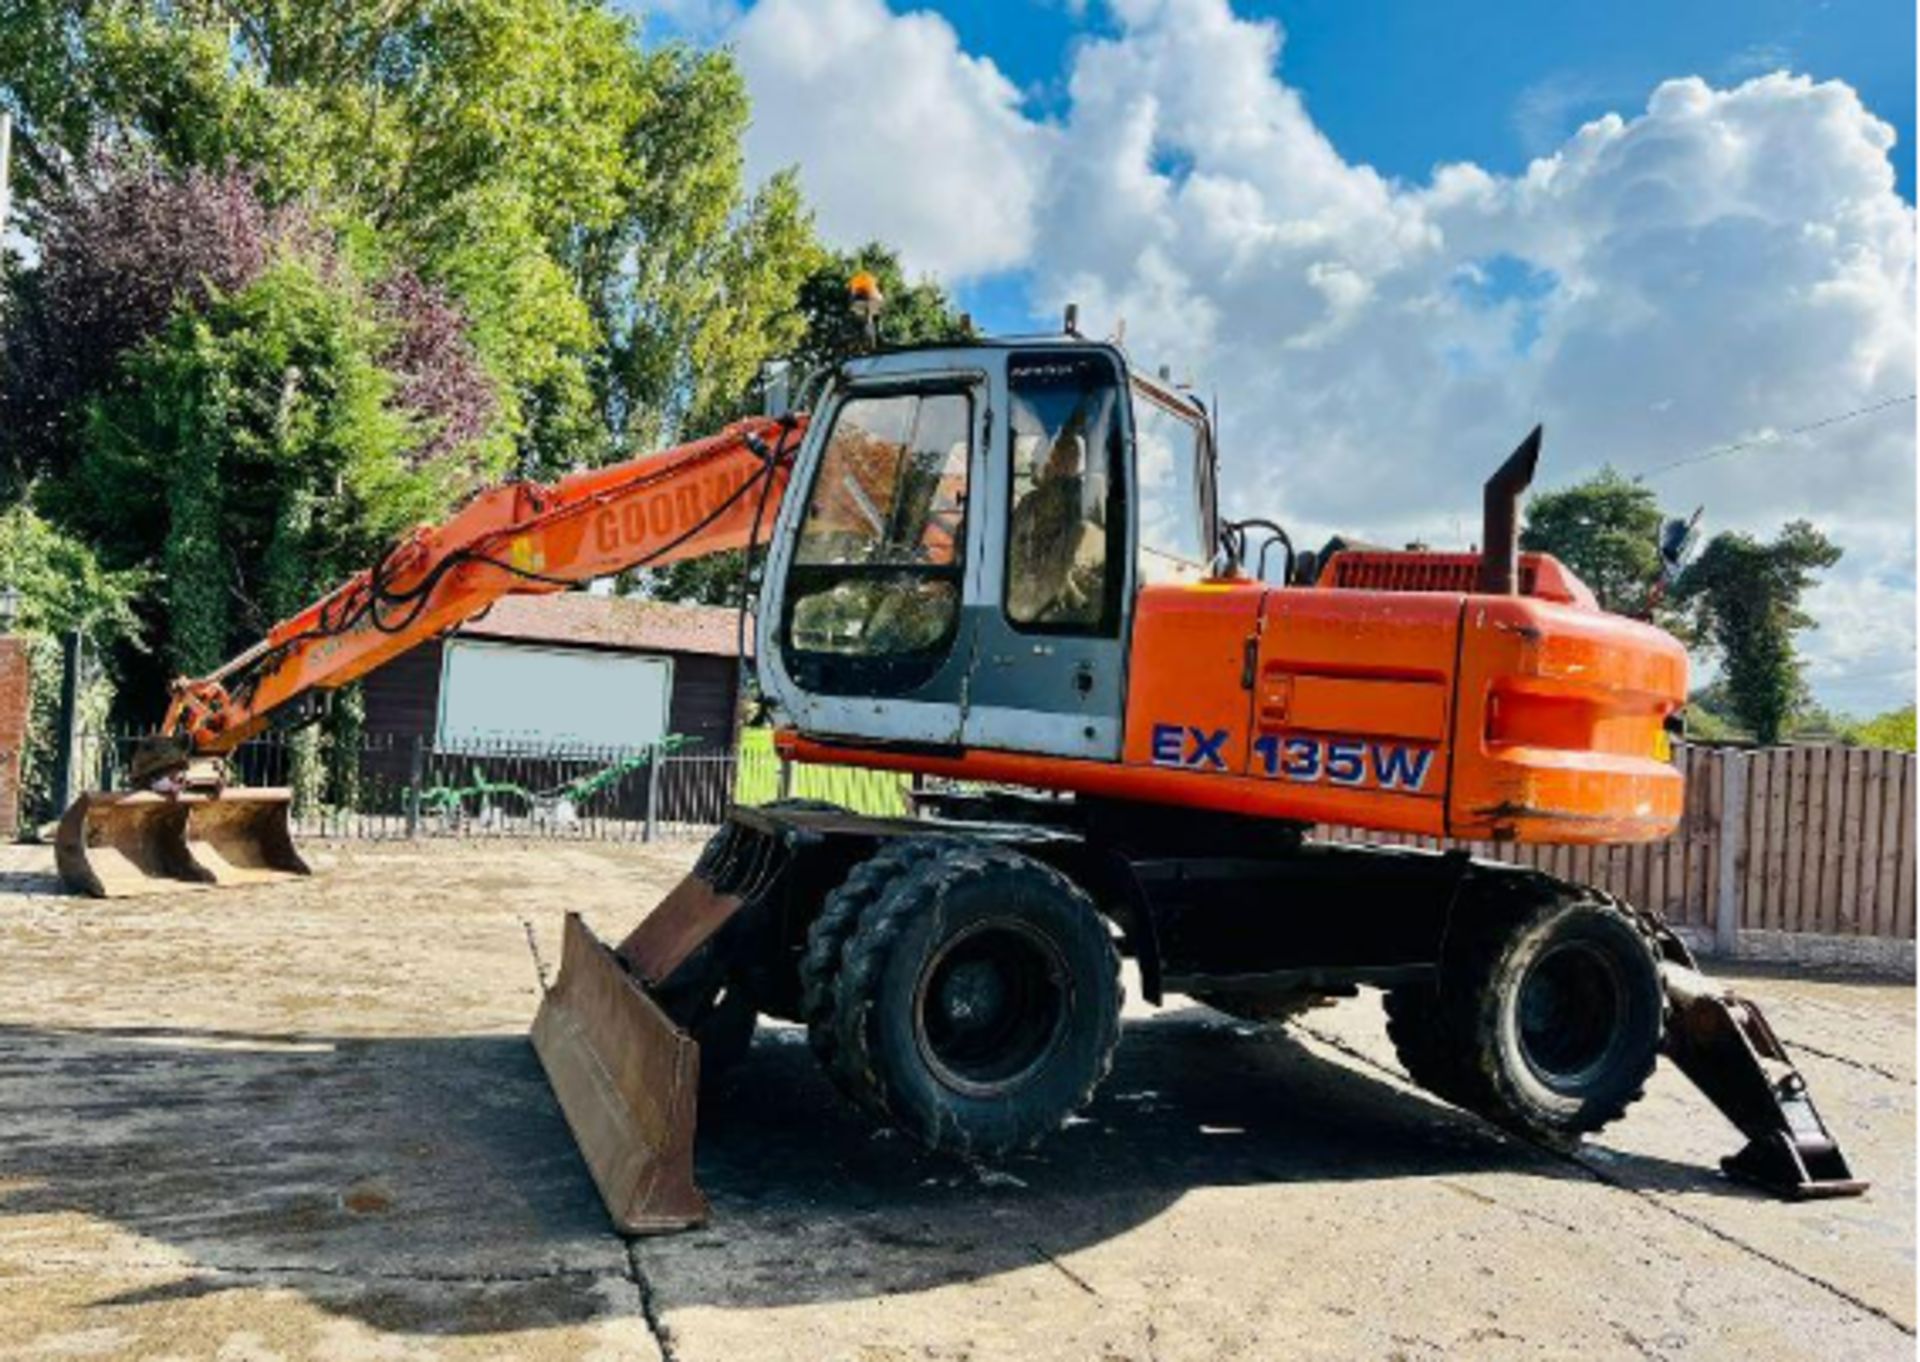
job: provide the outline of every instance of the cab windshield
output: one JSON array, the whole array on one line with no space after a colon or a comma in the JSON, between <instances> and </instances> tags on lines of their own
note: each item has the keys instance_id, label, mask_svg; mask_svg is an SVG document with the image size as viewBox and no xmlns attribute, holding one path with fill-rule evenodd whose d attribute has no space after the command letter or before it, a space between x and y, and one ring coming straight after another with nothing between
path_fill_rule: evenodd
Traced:
<instances>
[{"instance_id":1,"label":"cab windshield","mask_svg":"<svg viewBox=\"0 0 1920 1362\"><path fill-rule=\"evenodd\" d=\"M788 642L798 653L850 659L931 659L937 662L955 631L959 615L972 405L965 391L917 391L855 396L840 404L809 497L790 572Z\"/></svg>"}]
</instances>

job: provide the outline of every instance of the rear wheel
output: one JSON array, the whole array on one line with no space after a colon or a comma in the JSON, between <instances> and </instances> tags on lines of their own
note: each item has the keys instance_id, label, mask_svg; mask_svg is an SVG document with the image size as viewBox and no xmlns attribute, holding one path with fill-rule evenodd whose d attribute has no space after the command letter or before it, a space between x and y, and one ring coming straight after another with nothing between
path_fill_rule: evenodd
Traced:
<instances>
[{"instance_id":1,"label":"rear wheel","mask_svg":"<svg viewBox=\"0 0 1920 1362\"><path fill-rule=\"evenodd\" d=\"M1106 925L1085 893L1053 868L1007 849L948 839L888 880L858 915L833 983L833 1063L843 1083L928 1147L992 1157L1032 1145L1085 1103L1110 1066L1120 1012L1119 960Z\"/></svg>"},{"instance_id":2,"label":"rear wheel","mask_svg":"<svg viewBox=\"0 0 1920 1362\"><path fill-rule=\"evenodd\" d=\"M1663 1025L1662 992L1654 950L1632 919L1615 904L1598 896L1560 895L1539 903L1500 922L1487 921L1469 929L1443 988L1443 1030L1457 1058L1442 1082L1458 1088L1451 1096L1501 1124L1539 1138L1567 1139L1602 1128L1639 1098L1656 1061Z\"/></svg>"}]
</instances>

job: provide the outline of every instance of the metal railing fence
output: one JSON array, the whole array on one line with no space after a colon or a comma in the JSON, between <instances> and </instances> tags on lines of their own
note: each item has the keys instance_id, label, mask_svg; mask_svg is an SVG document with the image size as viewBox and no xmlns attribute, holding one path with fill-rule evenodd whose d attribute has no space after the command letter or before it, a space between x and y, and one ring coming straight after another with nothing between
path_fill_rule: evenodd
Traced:
<instances>
[{"instance_id":1,"label":"metal railing fence","mask_svg":"<svg viewBox=\"0 0 1920 1362\"><path fill-rule=\"evenodd\" d=\"M647 747L534 744L507 740L438 745L420 735L364 733L346 744L314 742L307 734L270 732L250 740L227 759L234 780L250 786L278 786L293 789L293 828L298 835L348 838L433 837L546 837L623 841L705 836L735 803L762 804L781 797L821 799L878 815L905 814L910 778L890 773L782 763L770 748L708 752L669 742ZM94 733L81 736L76 762L78 788L111 789L123 786L142 735L132 733ZM56 818L58 809L30 810L30 822Z\"/></svg>"}]
</instances>

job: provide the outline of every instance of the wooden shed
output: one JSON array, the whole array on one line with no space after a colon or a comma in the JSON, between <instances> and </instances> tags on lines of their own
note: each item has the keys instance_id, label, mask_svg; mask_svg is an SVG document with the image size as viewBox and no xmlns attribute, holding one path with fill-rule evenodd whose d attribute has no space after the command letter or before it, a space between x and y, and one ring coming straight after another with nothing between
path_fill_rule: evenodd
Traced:
<instances>
[{"instance_id":1,"label":"wooden shed","mask_svg":"<svg viewBox=\"0 0 1920 1362\"><path fill-rule=\"evenodd\" d=\"M738 733L738 616L734 609L567 592L503 598L484 616L402 655L365 678L366 733L391 736L395 751L406 749L417 735L430 751L474 745L633 748L675 736L682 751L716 755L730 751Z\"/></svg>"}]
</instances>

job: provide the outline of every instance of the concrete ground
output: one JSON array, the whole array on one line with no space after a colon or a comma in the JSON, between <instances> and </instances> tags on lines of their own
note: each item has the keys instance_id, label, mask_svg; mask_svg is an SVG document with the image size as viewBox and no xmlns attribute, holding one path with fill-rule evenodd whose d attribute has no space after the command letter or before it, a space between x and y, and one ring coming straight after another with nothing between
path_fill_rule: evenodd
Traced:
<instances>
[{"instance_id":1,"label":"concrete ground","mask_svg":"<svg viewBox=\"0 0 1920 1362\"><path fill-rule=\"evenodd\" d=\"M1915 995L1909 984L1750 978L1872 1194L1864 1199L1783 1206L1728 1185L1711 1170L1735 1133L1668 1068L1628 1119L1570 1159L1515 1143L1407 1086L1368 996L1265 1033L1186 1005L1133 1019L1115 1071L1088 1112L1038 1154L992 1170L921 1154L839 1106L794 1027L764 1027L750 1056L705 1103L698 1167L716 1212L707 1230L629 1244L612 1234L524 1037L568 907L617 936L683 872L694 848L444 845L323 849L321 876L292 885L104 903L58 896L42 851L0 852L0 1358L612 1358L857 1360L1011 1358L1896 1358L1914 1354Z\"/></svg>"}]
</instances>

